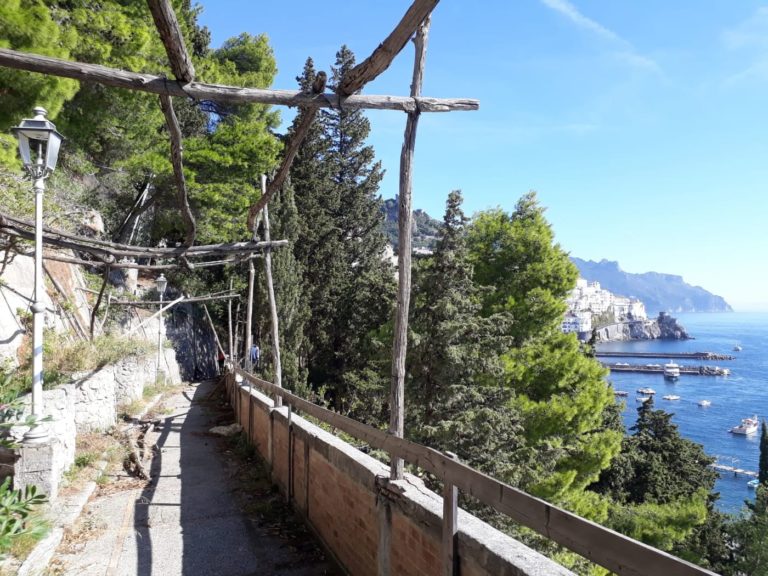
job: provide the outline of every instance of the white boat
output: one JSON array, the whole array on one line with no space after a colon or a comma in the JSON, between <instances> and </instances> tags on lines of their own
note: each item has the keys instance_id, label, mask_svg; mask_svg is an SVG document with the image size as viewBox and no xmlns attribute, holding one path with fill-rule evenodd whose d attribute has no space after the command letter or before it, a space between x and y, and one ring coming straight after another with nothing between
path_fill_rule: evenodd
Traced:
<instances>
[{"instance_id":1,"label":"white boat","mask_svg":"<svg viewBox=\"0 0 768 576\"><path fill-rule=\"evenodd\" d=\"M675 380L679 378L680 374L680 366L673 362L671 362L664 365L663 375L665 379Z\"/></svg>"},{"instance_id":2,"label":"white boat","mask_svg":"<svg viewBox=\"0 0 768 576\"><path fill-rule=\"evenodd\" d=\"M679 400L680 400L681 397L678 395L666 395L662 397L664 398L663 399L672 401Z\"/></svg>"},{"instance_id":3,"label":"white boat","mask_svg":"<svg viewBox=\"0 0 768 576\"><path fill-rule=\"evenodd\" d=\"M647 388L643 388L637 389L637 392L644 395L653 395L657 392L654 389L645 387Z\"/></svg>"},{"instance_id":4,"label":"white boat","mask_svg":"<svg viewBox=\"0 0 768 576\"><path fill-rule=\"evenodd\" d=\"M637 403L638 402L644 403L647 402L652 399L651 398L650 396L637 396L636 399Z\"/></svg>"},{"instance_id":5,"label":"white boat","mask_svg":"<svg viewBox=\"0 0 768 576\"><path fill-rule=\"evenodd\" d=\"M698 402L698 405L702 407L707 407L711 405L711 401L705 399Z\"/></svg>"},{"instance_id":6,"label":"white boat","mask_svg":"<svg viewBox=\"0 0 768 576\"><path fill-rule=\"evenodd\" d=\"M753 434L757 432L759 427L759 418L755 415L750 418L743 418L740 425L730 429L731 433L742 435L749 435Z\"/></svg>"},{"instance_id":7,"label":"white boat","mask_svg":"<svg viewBox=\"0 0 768 576\"><path fill-rule=\"evenodd\" d=\"M737 352L742 351L742 347L740 345L736 345L735 347L734 345L733 351Z\"/></svg>"},{"instance_id":8,"label":"white boat","mask_svg":"<svg viewBox=\"0 0 768 576\"><path fill-rule=\"evenodd\" d=\"M615 396L624 397L628 396L629 393L626 391L617 390L615 391L614 392Z\"/></svg>"},{"instance_id":9,"label":"white boat","mask_svg":"<svg viewBox=\"0 0 768 576\"><path fill-rule=\"evenodd\" d=\"M749 481L748 481L747 485L749 488L756 489L759 485L759 480L756 478Z\"/></svg>"}]
</instances>

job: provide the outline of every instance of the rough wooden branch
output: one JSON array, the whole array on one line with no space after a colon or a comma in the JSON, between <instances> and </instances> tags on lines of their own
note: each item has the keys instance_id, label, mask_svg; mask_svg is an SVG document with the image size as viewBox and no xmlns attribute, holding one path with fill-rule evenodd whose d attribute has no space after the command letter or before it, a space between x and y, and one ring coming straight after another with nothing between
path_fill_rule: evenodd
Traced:
<instances>
[{"instance_id":1,"label":"rough wooden branch","mask_svg":"<svg viewBox=\"0 0 768 576\"><path fill-rule=\"evenodd\" d=\"M185 298L182 303L204 302L216 300L230 300L240 298L240 294L228 294L224 295L210 295L206 296ZM139 301L112 300L112 304L119 305L140 307L143 306L156 306L160 304L164 304L166 302L154 301L147 301L143 300Z\"/></svg>"},{"instance_id":2,"label":"rough wooden branch","mask_svg":"<svg viewBox=\"0 0 768 576\"><path fill-rule=\"evenodd\" d=\"M220 342L216 329L209 312L207 307L204 303L203 307L207 318L214 336L217 347L220 353L226 356L225 352Z\"/></svg>"},{"instance_id":3,"label":"rough wooden branch","mask_svg":"<svg viewBox=\"0 0 768 576\"><path fill-rule=\"evenodd\" d=\"M257 224L257 216L264 209L271 198L282 185L289 173L292 164L315 118L318 108L312 107L302 110L299 124L297 128L291 136L288 147L283 157L283 160L275 176L258 201L251 206L249 210L247 222L249 230L255 233Z\"/></svg>"},{"instance_id":4,"label":"rough wooden branch","mask_svg":"<svg viewBox=\"0 0 768 576\"><path fill-rule=\"evenodd\" d=\"M404 433L404 388L407 347L408 320L411 291L412 219L412 193L413 163L419 114L419 111L408 114L400 160L398 234L398 294L393 341L392 372L390 398L390 433L402 437ZM421 91L430 20L429 16L419 27L414 41L415 53L411 92L411 96L418 96ZM403 460L392 456L390 478L395 480L403 478Z\"/></svg>"},{"instance_id":5,"label":"rough wooden branch","mask_svg":"<svg viewBox=\"0 0 768 576\"><path fill-rule=\"evenodd\" d=\"M178 258L182 256L193 258L233 254L247 254L263 250L268 247L288 246L288 240L277 240L269 242L244 242L212 245L194 246L188 249L182 246L171 248L154 248L120 245L114 244L112 248L91 245L87 239L69 239L72 235L53 233L64 237L58 238L46 233L43 239L45 244L78 251L82 251L90 253L105 263L118 267L130 268L138 266L122 265L115 260L119 258ZM34 240L34 233L26 228L17 226L6 220L0 214L0 231L8 235L28 240Z\"/></svg>"},{"instance_id":6,"label":"rough wooden branch","mask_svg":"<svg viewBox=\"0 0 768 576\"><path fill-rule=\"evenodd\" d=\"M149 8L169 59L172 71L177 80L187 83L194 81L195 71L191 58L188 52L174 11L168 0L147 0Z\"/></svg>"},{"instance_id":7,"label":"rough wooden branch","mask_svg":"<svg viewBox=\"0 0 768 576\"><path fill-rule=\"evenodd\" d=\"M186 228L184 246L191 247L194 243L196 232L195 220L188 202L188 196L183 169L182 154L183 150L182 141L182 134L173 107L170 96L166 95L160 95L161 108L165 116L170 136L172 161L177 188L177 199Z\"/></svg>"},{"instance_id":8,"label":"rough wooden branch","mask_svg":"<svg viewBox=\"0 0 768 576\"><path fill-rule=\"evenodd\" d=\"M271 319L273 366L275 382L275 386L282 387L282 374L280 350L279 327L278 315L272 274L271 251L267 249L264 259ZM264 206L264 223L265 237L268 241L270 234L268 206ZM278 396L274 396L275 407L282 406L282 398Z\"/></svg>"},{"instance_id":9,"label":"rough wooden branch","mask_svg":"<svg viewBox=\"0 0 768 576\"><path fill-rule=\"evenodd\" d=\"M259 103L275 105L296 106L314 105L326 108L340 108L342 104L345 109L384 109L411 112L417 109L423 112L469 111L479 109L479 101L472 99L411 98L407 97L372 95L352 95L345 98L329 93L317 95L305 92L289 90L274 90L217 85L193 82L188 84L154 75L120 70L98 65L73 62L60 59L0 48L0 66L64 77L116 87L152 93L229 103Z\"/></svg>"},{"instance_id":10,"label":"rough wooden branch","mask_svg":"<svg viewBox=\"0 0 768 576\"><path fill-rule=\"evenodd\" d=\"M393 31L373 52L369 57L347 73L344 79L337 88L337 92L342 96L350 96L359 90L367 83L387 69L395 57L405 46L422 22L429 16L439 0L415 0Z\"/></svg>"},{"instance_id":11,"label":"rough wooden branch","mask_svg":"<svg viewBox=\"0 0 768 576\"><path fill-rule=\"evenodd\" d=\"M95 322L98 310L100 306L103 296L105 290L108 283L111 269L108 265L104 270L102 284L95 304L92 310L90 322L90 339L93 340L94 336Z\"/></svg>"}]
</instances>

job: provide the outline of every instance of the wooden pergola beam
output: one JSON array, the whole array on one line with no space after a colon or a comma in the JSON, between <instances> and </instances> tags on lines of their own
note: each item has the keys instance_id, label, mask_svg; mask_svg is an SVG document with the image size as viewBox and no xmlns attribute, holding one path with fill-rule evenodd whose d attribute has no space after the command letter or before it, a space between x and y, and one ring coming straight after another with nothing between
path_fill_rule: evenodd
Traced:
<instances>
[{"instance_id":1,"label":"wooden pergola beam","mask_svg":"<svg viewBox=\"0 0 768 576\"><path fill-rule=\"evenodd\" d=\"M108 86L159 94L228 103L257 103L295 107L312 105L324 108L373 109L431 112L468 111L479 110L479 100L458 98L451 99L422 97L418 98L374 95L353 95L343 98L336 94L326 93L316 95L305 92L290 90L275 90L229 86L192 82L188 84L155 75L125 71L104 66L66 61L61 59L0 48L0 66L97 83Z\"/></svg>"},{"instance_id":2,"label":"wooden pergola beam","mask_svg":"<svg viewBox=\"0 0 768 576\"><path fill-rule=\"evenodd\" d=\"M188 52L174 11L168 0L147 0L149 8L170 62L171 69L177 80L186 83L193 82L195 75L195 70L190 56Z\"/></svg>"},{"instance_id":3,"label":"wooden pergola beam","mask_svg":"<svg viewBox=\"0 0 768 576\"><path fill-rule=\"evenodd\" d=\"M277 240L269 242L244 242L212 245L196 246L189 249L182 247L167 248L113 249L98 247L44 234L43 239L45 244L71 250L87 252L100 259L104 263L116 267L124 267L128 268L137 266L124 266L116 259L123 258L155 258L172 259L184 256L188 258L243 254L248 254L270 248L289 245L289 240ZM28 240L34 240L34 232L5 225L0 225L0 232L10 236Z\"/></svg>"},{"instance_id":4,"label":"wooden pergola beam","mask_svg":"<svg viewBox=\"0 0 768 576\"><path fill-rule=\"evenodd\" d=\"M196 223L189 204L186 183L183 168L183 161L182 154L183 150L182 135L170 96L163 93L160 97L161 108L165 116L171 143L171 156L176 184L176 195L186 230L184 241L184 246L191 247L194 243L196 235Z\"/></svg>"},{"instance_id":5,"label":"wooden pergola beam","mask_svg":"<svg viewBox=\"0 0 768 576\"><path fill-rule=\"evenodd\" d=\"M440 0L415 0L398 24L386 39L374 50L370 56L347 73L335 91L342 97L349 97L386 70L397 55L402 50L421 24L432 12Z\"/></svg>"}]
</instances>

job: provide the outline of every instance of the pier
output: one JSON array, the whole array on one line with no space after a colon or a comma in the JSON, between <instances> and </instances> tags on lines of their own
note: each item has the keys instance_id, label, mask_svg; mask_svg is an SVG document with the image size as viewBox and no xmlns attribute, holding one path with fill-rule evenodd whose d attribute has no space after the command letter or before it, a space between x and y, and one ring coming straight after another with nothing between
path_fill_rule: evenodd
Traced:
<instances>
[{"instance_id":1,"label":"pier","mask_svg":"<svg viewBox=\"0 0 768 576\"><path fill-rule=\"evenodd\" d=\"M713 463L709 466L719 471L732 472L736 477L740 474L751 477L755 478L759 477L757 472L743 469L732 466Z\"/></svg>"},{"instance_id":2,"label":"pier","mask_svg":"<svg viewBox=\"0 0 768 576\"><path fill-rule=\"evenodd\" d=\"M646 365L615 363L602 363L612 372L658 373L663 375L664 369L663 365L658 364ZM730 370L716 366L691 366L679 365L680 374L712 376L726 376L730 374Z\"/></svg>"},{"instance_id":3,"label":"pier","mask_svg":"<svg viewBox=\"0 0 768 576\"><path fill-rule=\"evenodd\" d=\"M630 352L596 351L595 354L598 357L648 358L681 359L712 360L735 360L734 356L725 354L721 354L710 352L692 352L688 353L680 352L676 353L660 352Z\"/></svg>"}]
</instances>

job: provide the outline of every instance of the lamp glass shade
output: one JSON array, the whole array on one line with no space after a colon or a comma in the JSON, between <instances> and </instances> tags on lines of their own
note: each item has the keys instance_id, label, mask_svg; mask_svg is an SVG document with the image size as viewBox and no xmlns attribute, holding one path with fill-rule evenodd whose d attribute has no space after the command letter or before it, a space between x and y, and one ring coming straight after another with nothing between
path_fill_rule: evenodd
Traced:
<instances>
[{"instance_id":1,"label":"lamp glass shade","mask_svg":"<svg viewBox=\"0 0 768 576\"><path fill-rule=\"evenodd\" d=\"M50 133L45 150L45 166L47 170L51 172L55 170L62 140L62 136L55 130Z\"/></svg>"},{"instance_id":2,"label":"lamp glass shade","mask_svg":"<svg viewBox=\"0 0 768 576\"><path fill-rule=\"evenodd\" d=\"M161 274L156 280L156 286L159 294L164 294L167 286L167 280L164 276L164 274Z\"/></svg>"},{"instance_id":3,"label":"lamp glass shade","mask_svg":"<svg viewBox=\"0 0 768 576\"><path fill-rule=\"evenodd\" d=\"M55 169L62 140L61 134L57 132L54 124L46 119L44 115L38 114L34 119L23 119L20 125L11 129L19 142L19 150L22 161L26 167L31 168L38 164L38 154L41 163L47 172L51 172Z\"/></svg>"}]
</instances>

